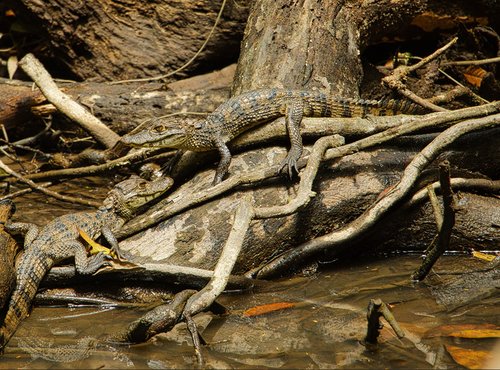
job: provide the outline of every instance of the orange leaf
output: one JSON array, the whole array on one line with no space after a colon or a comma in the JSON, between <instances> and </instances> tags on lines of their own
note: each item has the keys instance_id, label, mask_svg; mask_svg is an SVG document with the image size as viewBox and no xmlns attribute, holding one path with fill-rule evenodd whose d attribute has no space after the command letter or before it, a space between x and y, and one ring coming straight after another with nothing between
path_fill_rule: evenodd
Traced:
<instances>
[{"instance_id":1,"label":"orange leaf","mask_svg":"<svg viewBox=\"0 0 500 370\"><path fill-rule=\"evenodd\" d=\"M424 336L428 338L442 336L448 336L468 338L479 338L498 337L500 329L497 325L491 324L464 324L460 325L443 325L432 329L428 331Z\"/></svg>"},{"instance_id":2,"label":"orange leaf","mask_svg":"<svg viewBox=\"0 0 500 370\"><path fill-rule=\"evenodd\" d=\"M491 353L487 351L478 351L459 347L450 345L445 345L448 352L456 362L460 365L470 369L479 369L483 368L487 361L493 357Z\"/></svg>"},{"instance_id":3,"label":"orange leaf","mask_svg":"<svg viewBox=\"0 0 500 370\"><path fill-rule=\"evenodd\" d=\"M474 86L479 88L484 78L488 72L485 70L479 67L475 66L471 66L466 69L467 70L463 73L464 77L468 82Z\"/></svg>"},{"instance_id":4,"label":"orange leaf","mask_svg":"<svg viewBox=\"0 0 500 370\"><path fill-rule=\"evenodd\" d=\"M500 330L496 329L477 330L471 329L467 329L469 330L463 330L449 333L448 336L454 337L467 338L500 338Z\"/></svg>"},{"instance_id":5,"label":"orange leaf","mask_svg":"<svg viewBox=\"0 0 500 370\"><path fill-rule=\"evenodd\" d=\"M296 306L296 303L284 302L280 302L278 303L274 303L257 306L251 308L246 310L243 312L243 316L250 317L266 314L267 313L276 311L289 308Z\"/></svg>"}]
</instances>

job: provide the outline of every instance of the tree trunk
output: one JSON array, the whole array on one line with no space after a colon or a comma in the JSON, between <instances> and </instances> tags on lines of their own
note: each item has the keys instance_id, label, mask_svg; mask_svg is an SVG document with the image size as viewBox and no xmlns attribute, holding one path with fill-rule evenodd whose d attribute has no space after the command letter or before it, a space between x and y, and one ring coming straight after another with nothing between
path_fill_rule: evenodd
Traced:
<instances>
[{"instance_id":1,"label":"tree trunk","mask_svg":"<svg viewBox=\"0 0 500 370\"><path fill-rule=\"evenodd\" d=\"M396 2L387 1L369 2L338 0L326 0L319 3L312 0L297 1L281 0L274 1L264 0L257 0L251 11L245 32L233 90L235 95L247 90L264 87L283 87L297 89L306 89L317 88L325 92L339 96L355 98L359 96L359 88L363 75L363 70L360 55L366 45L373 40L373 33L381 38L387 33L407 24L424 9L425 0Z\"/></svg>"}]
</instances>

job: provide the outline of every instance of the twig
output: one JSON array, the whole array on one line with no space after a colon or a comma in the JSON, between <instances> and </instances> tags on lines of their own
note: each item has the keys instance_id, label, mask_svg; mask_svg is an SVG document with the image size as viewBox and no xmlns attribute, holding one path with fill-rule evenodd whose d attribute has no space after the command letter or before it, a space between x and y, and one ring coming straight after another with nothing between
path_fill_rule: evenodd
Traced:
<instances>
[{"instance_id":1,"label":"twig","mask_svg":"<svg viewBox=\"0 0 500 370\"><path fill-rule=\"evenodd\" d=\"M202 311L210 306L226 287L229 277L241 249L245 235L249 227L251 221L254 216L254 210L248 199L244 199L240 204L236 212L235 217L231 231L216 265L214 271L213 275L209 283L201 290L190 297L184 310L184 316L188 315L192 316Z\"/></svg>"},{"instance_id":2,"label":"twig","mask_svg":"<svg viewBox=\"0 0 500 370\"><path fill-rule=\"evenodd\" d=\"M494 193L500 193L500 180L493 180L477 178L478 179L460 178L452 178L451 181L452 189L464 189L480 191ZM404 206L411 207L422 202L426 200L428 195L427 187L417 192ZM432 186L434 190L440 189L440 182L435 182L429 186Z\"/></svg>"},{"instance_id":3,"label":"twig","mask_svg":"<svg viewBox=\"0 0 500 370\"><path fill-rule=\"evenodd\" d=\"M187 326L188 330L190 333L195 351L195 356L196 354L198 368L203 368L204 366L204 358L202 354L201 349L200 336L195 322L192 317L189 313L185 313L184 316Z\"/></svg>"},{"instance_id":4,"label":"twig","mask_svg":"<svg viewBox=\"0 0 500 370\"><path fill-rule=\"evenodd\" d=\"M492 63L496 63L500 62L500 57L492 57L494 58L489 58L478 60L473 60L453 61L449 61L442 64L443 65L447 66L452 65L480 65Z\"/></svg>"},{"instance_id":5,"label":"twig","mask_svg":"<svg viewBox=\"0 0 500 370\"><path fill-rule=\"evenodd\" d=\"M396 68L391 75L384 77L381 81L388 87L397 91L404 96L425 107L433 111L447 111L446 109L438 106L418 96L406 87L403 82L408 74L414 71L440 56L454 44L457 42L458 38L454 37L449 43L438 49L433 53L422 59L416 64L409 66L402 65Z\"/></svg>"},{"instance_id":6,"label":"twig","mask_svg":"<svg viewBox=\"0 0 500 370\"><path fill-rule=\"evenodd\" d=\"M442 211L437 196L433 187L432 184L427 186L427 191L429 199L430 202L433 209L433 211L436 223L437 228L438 232L441 228L443 221Z\"/></svg>"},{"instance_id":7,"label":"twig","mask_svg":"<svg viewBox=\"0 0 500 370\"><path fill-rule=\"evenodd\" d=\"M340 252L363 235L375 225L381 217L385 215L408 194L423 169L436 158L441 151L460 137L471 132L500 126L500 113L491 116L468 120L458 123L444 131L439 135L417 155L406 168L400 181L386 196L382 198L355 220L341 229L327 234L305 243L298 247L283 254L261 268L256 277L265 278L276 275L287 269L291 269L312 255L322 252ZM344 147L330 150L334 152Z\"/></svg>"},{"instance_id":8,"label":"twig","mask_svg":"<svg viewBox=\"0 0 500 370\"><path fill-rule=\"evenodd\" d=\"M22 189L12 193L7 194L1 197L0 196L0 201L6 199L12 199L25 194L32 192L34 190L31 188L25 188L27 189ZM53 184L50 182L46 182L38 185L42 187L45 188Z\"/></svg>"},{"instance_id":9,"label":"twig","mask_svg":"<svg viewBox=\"0 0 500 370\"><path fill-rule=\"evenodd\" d=\"M109 339L115 341L134 343L141 343L146 341L158 333L169 331L180 319L182 315L182 312L189 297L193 295L196 291L192 290L183 290L175 295L173 299L167 304L160 305L149 311L143 316L129 324L123 332L112 335Z\"/></svg>"},{"instance_id":10,"label":"twig","mask_svg":"<svg viewBox=\"0 0 500 370\"><path fill-rule=\"evenodd\" d=\"M84 107L73 100L66 94L59 90L59 89L49 74L33 54L29 53L18 62L21 67L32 79L40 89L49 102L50 102L58 109L67 116L76 122L93 136L96 140L107 148L112 148L118 141L120 137L84 108Z\"/></svg>"},{"instance_id":11,"label":"twig","mask_svg":"<svg viewBox=\"0 0 500 370\"><path fill-rule=\"evenodd\" d=\"M439 232L438 238L434 248L430 250L421 265L412 275L412 280L416 281L420 281L424 279L430 271L437 260L446 250L448 248L452 229L455 223L455 206L450 179L450 163L446 160L439 164L439 178L442 192L443 202L443 214L442 223Z\"/></svg>"},{"instance_id":12,"label":"twig","mask_svg":"<svg viewBox=\"0 0 500 370\"><path fill-rule=\"evenodd\" d=\"M86 200L78 198L62 195L56 192L47 189L43 187L38 185L32 181L23 177L23 176L11 169L0 160L0 168L6 172L10 175L15 177L21 181L25 183L33 189L56 199L68 202L86 205L87 206L98 207L101 205L100 202L96 202L91 200Z\"/></svg>"},{"instance_id":13,"label":"twig","mask_svg":"<svg viewBox=\"0 0 500 370\"><path fill-rule=\"evenodd\" d=\"M261 219L286 216L294 213L300 208L304 207L309 203L310 199L314 197L316 193L312 191L312 186L326 149L342 145L344 143L344 139L338 135L333 135L318 139L311 150L305 170L300 175L301 179L296 197L291 201L284 205L269 207L260 207L255 209L255 219Z\"/></svg>"},{"instance_id":14,"label":"twig","mask_svg":"<svg viewBox=\"0 0 500 370\"><path fill-rule=\"evenodd\" d=\"M439 67L439 72L455 83L459 86L463 87L468 89L467 93L475 100L481 104L489 103L489 101L483 98L479 95L474 92L469 88L466 87L459 81L440 68Z\"/></svg>"},{"instance_id":15,"label":"twig","mask_svg":"<svg viewBox=\"0 0 500 370\"><path fill-rule=\"evenodd\" d=\"M204 42L192 58L183 65L175 70L163 75L154 77L116 81L110 83L111 85L135 82L144 82L155 81L167 78L183 70L189 66L198 56L204 49L208 43L217 25L221 18L227 0L223 0L218 14L213 26Z\"/></svg>"},{"instance_id":16,"label":"twig","mask_svg":"<svg viewBox=\"0 0 500 370\"><path fill-rule=\"evenodd\" d=\"M380 317L383 316L393 329L398 337L399 338L403 338L405 335L394 317L392 313L384 302L380 299L371 299L368 306L367 313L367 319L368 323L367 328L367 333L364 339L364 342L369 345L373 345L377 344L377 339L383 326L380 322Z\"/></svg>"},{"instance_id":17,"label":"twig","mask_svg":"<svg viewBox=\"0 0 500 370\"><path fill-rule=\"evenodd\" d=\"M443 103L448 103L455 100L456 99L461 96L465 95L470 94L470 89L460 84L460 85L456 86L452 89L442 94L436 95L428 99L428 101L434 104ZM484 101L483 103L480 104L484 104Z\"/></svg>"},{"instance_id":18,"label":"twig","mask_svg":"<svg viewBox=\"0 0 500 370\"><path fill-rule=\"evenodd\" d=\"M241 203L236 212L232 228L228 238L216 265L210 282L201 290L191 296L188 300L184 309L183 314L191 334L199 367L203 366L203 357L201 351L200 339L199 334L192 316L208 308L223 291L227 285L228 279L241 250L245 235L247 232L251 221L254 215L254 210L250 203L249 199L244 199Z\"/></svg>"},{"instance_id":19,"label":"twig","mask_svg":"<svg viewBox=\"0 0 500 370\"><path fill-rule=\"evenodd\" d=\"M46 171L30 174L23 176L27 179L35 180L69 178L95 174L117 169L128 166L135 162L152 156L164 150L165 149L141 149L134 152L102 164L80 167ZM11 183L16 182L13 179Z\"/></svg>"},{"instance_id":20,"label":"twig","mask_svg":"<svg viewBox=\"0 0 500 370\"><path fill-rule=\"evenodd\" d=\"M152 207L149 211L125 225L118 233L118 239L123 238L137 233L187 209L195 207L219 196L241 185L256 183L276 176L280 166L274 166L266 169L232 175L226 180L216 186L205 188L201 191L193 192L190 198L178 195L182 188L175 192L169 197ZM382 144L396 137L404 135L423 129L431 127L438 127L458 120L484 116L500 111L500 101L485 105L440 113L436 113L423 116L403 116L398 118L402 124L382 132L341 147L327 150L325 156L326 160L342 157L376 145ZM298 167L302 168L306 163L305 158L298 161ZM192 186L190 183L185 186Z\"/></svg>"},{"instance_id":21,"label":"twig","mask_svg":"<svg viewBox=\"0 0 500 370\"><path fill-rule=\"evenodd\" d=\"M125 280L129 282L143 282L145 281L199 289L203 287L209 282L213 275L213 271L193 267L159 263L145 263L134 268L113 265L113 268L102 269L92 276L76 274L73 266L59 267L53 267L43 282L44 286L59 286L62 284L75 284L86 283L97 280L101 282L122 282ZM247 290L252 288L260 282L236 275L230 275L227 288L235 290Z\"/></svg>"}]
</instances>

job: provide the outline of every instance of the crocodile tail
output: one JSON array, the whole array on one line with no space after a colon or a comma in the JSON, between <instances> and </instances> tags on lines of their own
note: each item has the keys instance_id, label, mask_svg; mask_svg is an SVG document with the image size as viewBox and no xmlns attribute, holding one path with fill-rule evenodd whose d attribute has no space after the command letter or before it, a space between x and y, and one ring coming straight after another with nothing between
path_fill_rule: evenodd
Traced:
<instances>
[{"instance_id":1,"label":"crocodile tail","mask_svg":"<svg viewBox=\"0 0 500 370\"><path fill-rule=\"evenodd\" d=\"M401 99L403 100L395 99L384 98L377 102L378 107L374 108L376 112L371 113L374 115L378 115L383 116L387 115L410 114L421 114L426 113L426 109L419 105L407 99Z\"/></svg>"},{"instance_id":2,"label":"crocodile tail","mask_svg":"<svg viewBox=\"0 0 500 370\"><path fill-rule=\"evenodd\" d=\"M17 274L16 286L11 296L3 322L0 331L0 352L4 348L17 329L18 326L22 320L29 316L31 305L39 287L40 283L53 264L53 259L35 248L33 248L24 254L16 272Z\"/></svg>"}]
</instances>

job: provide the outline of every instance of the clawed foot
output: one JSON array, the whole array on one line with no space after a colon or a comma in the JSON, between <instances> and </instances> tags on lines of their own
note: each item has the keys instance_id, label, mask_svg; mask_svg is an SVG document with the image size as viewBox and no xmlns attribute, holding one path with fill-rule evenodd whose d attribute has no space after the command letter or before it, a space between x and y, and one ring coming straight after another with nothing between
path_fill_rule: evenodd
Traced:
<instances>
[{"instance_id":1,"label":"clawed foot","mask_svg":"<svg viewBox=\"0 0 500 370\"><path fill-rule=\"evenodd\" d=\"M98 270L104 267L111 266L111 261L112 257L109 255L102 252L100 252L90 258L87 267L84 271L81 272L84 274L92 274L96 272Z\"/></svg>"},{"instance_id":2,"label":"clawed foot","mask_svg":"<svg viewBox=\"0 0 500 370\"><path fill-rule=\"evenodd\" d=\"M282 173L285 168L285 166L288 170L288 174L290 178L292 178L295 171L298 175L299 171L297 166L297 162L300 156L295 155L291 153L288 153L286 157L281 163L279 169L278 173Z\"/></svg>"},{"instance_id":3,"label":"clawed foot","mask_svg":"<svg viewBox=\"0 0 500 370\"><path fill-rule=\"evenodd\" d=\"M126 259L122 252L119 248L111 247L110 251L111 256L113 256L114 255L118 261L125 261Z\"/></svg>"}]
</instances>

